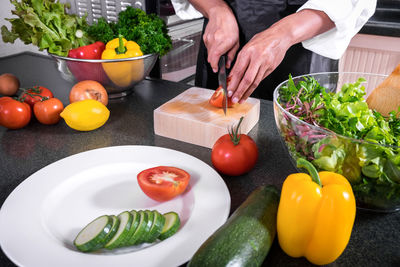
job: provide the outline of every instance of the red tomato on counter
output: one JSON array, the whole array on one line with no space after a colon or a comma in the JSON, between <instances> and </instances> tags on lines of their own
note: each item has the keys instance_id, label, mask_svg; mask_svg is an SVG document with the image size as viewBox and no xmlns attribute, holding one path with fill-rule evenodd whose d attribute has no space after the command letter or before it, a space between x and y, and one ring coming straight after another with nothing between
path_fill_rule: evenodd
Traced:
<instances>
[{"instance_id":1,"label":"red tomato on counter","mask_svg":"<svg viewBox=\"0 0 400 267\"><path fill-rule=\"evenodd\" d=\"M213 146L211 154L211 159L212 163L216 170L224 174L232 176L237 176L246 173L252 169L255 165L257 161L258 157L258 149L256 144L253 139L248 136L244 134L237 134L238 128L242 120L241 118L236 129L232 133L226 134L222 136L217 140Z\"/></svg>"},{"instance_id":2,"label":"red tomato on counter","mask_svg":"<svg viewBox=\"0 0 400 267\"><path fill-rule=\"evenodd\" d=\"M154 200L162 202L169 200L184 192L189 183L190 177L189 173L179 168L167 166L159 166L144 170L138 174L137 178L140 187L145 194Z\"/></svg>"},{"instance_id":3,"label":"red tomato on counter","mask_svg":"<svg viewBox=\"0 0 400 267\"><path fill-rule=\"evenodd\" d=\"M60 114L63 111L64 107L62 103L59 99L55 98L49 98L49 99L37 102L34 105L34 112L35 116L40 123L49 125L59 123L57 122L61 119Z\"/></svg>"},{"instance_id":4,"label":"red tomato on counter","mask_svg":"<svg viewBox=\"0 0 400 267\"><path fill-rule=\"evenodd\" d=\"M24 93L21 95L20 99L25 99L23 100L27 103L33 108L34 104L37 102L42 100L43 99L42 97L52 98L54 97L52 92L48 89L44 87L40 86L35 86L31 88L30 88Z\"/></svg>"},{"instance_id":5,"label":"red tomato on counter","mask_svg":"<svg viewBox=\"0 0 400 267\"><path fill-rule=\"evenodd\" d=\"M19 129L24 127L30 122L31 118L31 108L27 103L18 101L10 97L0 97L0 125L1 125L9 129Z\"/></svg>"}]
</instances>

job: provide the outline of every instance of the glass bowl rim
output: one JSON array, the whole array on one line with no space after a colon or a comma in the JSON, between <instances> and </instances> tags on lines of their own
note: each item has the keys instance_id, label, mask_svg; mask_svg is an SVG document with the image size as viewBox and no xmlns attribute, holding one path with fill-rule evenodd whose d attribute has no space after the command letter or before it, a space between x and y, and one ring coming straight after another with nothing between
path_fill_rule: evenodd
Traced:
<instances>
[{"instance_id":1,"label":"glass bowl rim","mask_svg":"<svg viewBox=\"0 0 400 267\"><path fill-rule=\"evenodd\" d=\"M395 149L400 149L399 146L388 145L376 143L362 139L358 139L342 135L332 131L323 128L319 126L313 125L300 119L294 115L284 109L281 105L277 100L279 93L278 89L288 82L290 80L288 79L279 84L274 90L273 95L273 103L276 104L281 111L295 121L306 125L310 127L314 130L319 131L326 134L330 136L334 135L339 137L345 139L358 143L363 143ZM311 73L292 77L293 80L298 79L303 77L320 75L339 74L348 74L361 75L360 78L363 75L367 76L368 75L379 76L383 78L387 77L389 75L372 73L362 72L319 72L317 73ZM274 111L275 113L275 108Z\"/></svg>"},{"instance_id":2,"label":"glass bowl rim","mask_svg":"<svg viewBox=\"0 0 400 267\"><path fill-rule=\"evenodd\" d=\"M136 57L123 58L115 59L82 59L67 57L56 55L51 53L47 53L51 56L57 59L67 61L81 62L92 63L106 63L119 62L132 61L149 58L151 57L158 56L158 54L154 53L150 54L146 54L142 56Z\"/></svg>"}]
</instances>

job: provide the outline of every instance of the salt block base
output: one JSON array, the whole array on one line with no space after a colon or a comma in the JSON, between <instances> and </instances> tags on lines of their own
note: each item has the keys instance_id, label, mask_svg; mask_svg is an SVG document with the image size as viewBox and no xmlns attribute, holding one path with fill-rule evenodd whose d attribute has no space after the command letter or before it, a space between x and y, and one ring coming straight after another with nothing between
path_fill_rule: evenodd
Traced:
<instances>
[{"instance_id":1,"label":"salt block base","mask_svg":"<svg viewBox=\"0 0 400 267\"><path fill-rule=\"evenodd\" d=\"M240 132L246 134L255 126L259 119L260 111L260 100L255 98L248 98L246 102L242 104L236 104L232 107L227 109L226 117L222 109L214 107L208 102L214 90L196 87L192 87L182 93L154 110L154 128L155 134L193 144L205 147L212 148L217 139L228 132L230 128L238 123L241 117L244 117L240 127Z\"/></svg>"}]
</instances>

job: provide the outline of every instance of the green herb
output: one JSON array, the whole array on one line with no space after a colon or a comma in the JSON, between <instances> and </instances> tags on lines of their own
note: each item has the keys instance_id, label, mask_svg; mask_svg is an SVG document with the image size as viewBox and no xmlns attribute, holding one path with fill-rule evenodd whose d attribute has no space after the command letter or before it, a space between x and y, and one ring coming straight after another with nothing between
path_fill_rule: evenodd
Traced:
<instances>
[{"instance_id":1,"label":"green herb","mask_svg":"<svg viewBox=\"0 0 400 267\"><path fill-rule=\"evenodd\" d=\"M400 205L400 120L397 116L400 110L391 112L389 117L385 118L379 113L368 108L365 98L364 78L360 78L354 83L344 84L339 92L334 93L323 87L312 77L307 77L295 84L290 76L288 83L280 88L278 102L289 112L307 123L318 126L328 131L318 131L311 127L291 122L287 119L280 122L284 137L289 149L294 156L310 160L317 168L342 174L351 182L358 198L375 206Z\"/></svg>"},{"instance_id":2,"label":"green herb","mask_svg":"<svg viewBox=\"0 0 400 267\"><path fill-rule=\"evenodd\" d=\"M93 38L97 41L102 41L100 42L106 43L112 40L113 39L118 37L118 31L116 30L115 23L111 23L113 22L108 23L105 18L102 17L98 19L97 23L93 23L91 26L87 25L85 29L89 36Z\"/></svg>"},{"instance_id":3,"label":"green herb","mask_svg":"<svg viewBox=\"0 0 400 267\"><path fill-rule=\"evenodd\" d=\"M12 0L11 3L15 6L15 10L12 10L12 14L18 17L5 19L11 23L11 32L4 24L1 28L2 37L4 42L14 43L15 40L19 38L26 44L32 44L38 46L39 50L46 50L50 53L62 56L66 56L69 50L81 46L87 45L93 42L82 29L87 25L85 17L80 18L75 15L69 15L64 11L70 5L59 3L59 0L24 0L20 1Z\"/></svg>"},{"instance_id":4,"label":"green herb","mask_svg":"<svg viewBox=\"0 0 400 267\"><path fill-rule=\"evenodd\" d=\"M168 34L168 30L164 21L155 14L146 14L143 10L131 7L127 7L127 9L119 13L117 23L112 23L114 22L107 23L105 19L101 18L98 22L86 28L87 33L97 41L101 41L106 43L111 40L118 37L119 33L123 35L125 39L134 41L138 43L143 53L146 54L157 53L161 56L165 55L172 47L172 40Z\"/></svg>"}]
</instances>

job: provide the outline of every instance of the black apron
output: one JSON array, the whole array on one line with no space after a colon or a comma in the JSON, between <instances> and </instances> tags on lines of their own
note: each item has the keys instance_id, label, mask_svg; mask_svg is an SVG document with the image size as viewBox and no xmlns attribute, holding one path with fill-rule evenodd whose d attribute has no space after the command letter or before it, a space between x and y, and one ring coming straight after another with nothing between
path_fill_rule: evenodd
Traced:
<instances>
[{"instance_id":1,"label":"black apron","mask_svg":"<svg viewBox=\"0 0 400 267\"><path fill-rule=\"evenodd\" d=\"M236 17L239 27L239 32L240 48L244 46L255 34L266 29L279 20L286 16L296 12L299 7L307 1L304 0L225 0L232 9ZM338 71L338 60L333 60L322 56L303 48L301 42L289 48L281 64L268 76L261 82L251 96L258 98L272 100L274 89L282 82L288 79L289 74L296 76L310 73L334 71ZM215 89L219 87L217 74L213 72L210 65L207 61L207 50L202 39L201 40L197 63L195 85L206 88ZM203 33L208 21L209 20L205 19Z\"/></svg>"}]
</instances>

